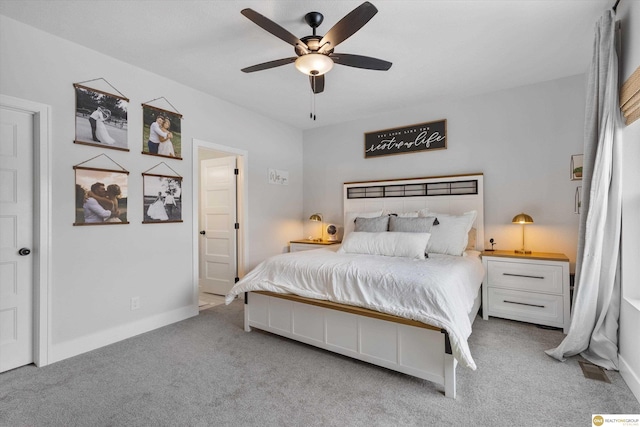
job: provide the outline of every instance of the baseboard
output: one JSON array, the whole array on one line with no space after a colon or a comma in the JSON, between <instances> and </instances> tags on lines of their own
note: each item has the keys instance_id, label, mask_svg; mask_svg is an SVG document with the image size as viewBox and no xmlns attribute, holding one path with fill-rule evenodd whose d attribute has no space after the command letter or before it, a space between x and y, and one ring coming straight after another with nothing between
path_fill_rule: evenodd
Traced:
<instances>
[{"instance_id":1,"label":"baseboard","mask_svg":"<svg viewBox=\"0 0 640 427\"><path fill-rule=\"evenodd\" d=\"M140 334L154 330L186 319L198 315L198 307L189 306L174 310L170 312L160 314L131 323L107 330L103 331L51 346L49 356L49 363L54 363L75 356L130 338Z\"/></svg>"},{"instance_id":2,"label":"baseboard","mask_svg":"<svg viewBox=\"0 0 640 427\"><path fill-rule=\"evenodd\" d=\"M622 377L625 381L640 404L640 378L637 372L636 374L631 367L624 359L620 354L619 357L619 371Z\"/></svg>"}]
</instances>

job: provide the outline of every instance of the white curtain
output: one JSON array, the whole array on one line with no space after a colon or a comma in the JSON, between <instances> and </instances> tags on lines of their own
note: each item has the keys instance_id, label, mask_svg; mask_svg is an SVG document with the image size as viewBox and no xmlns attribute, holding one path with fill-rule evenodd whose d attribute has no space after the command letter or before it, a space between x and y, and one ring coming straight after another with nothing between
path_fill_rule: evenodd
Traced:
<instances>
[{"instance_id":1,"label":"white curtain","mask_svg":"<svg viewBox=\"0 0 640 427\"><path fill-rule=\"evenodd\" d=\"M620 253L621 213L621 156L618 132L621 122L618 100L618 81L617 28L614 10L608 10L596 24L592 63L588 74L583 167L583 202L580 223L573 306L571 324L568 334L557 348L545 351L549 355L564 362L565 357L580 354L589 361L607 369L618 369L618 323L620 307Z\"/></svg>"}]
</instances>

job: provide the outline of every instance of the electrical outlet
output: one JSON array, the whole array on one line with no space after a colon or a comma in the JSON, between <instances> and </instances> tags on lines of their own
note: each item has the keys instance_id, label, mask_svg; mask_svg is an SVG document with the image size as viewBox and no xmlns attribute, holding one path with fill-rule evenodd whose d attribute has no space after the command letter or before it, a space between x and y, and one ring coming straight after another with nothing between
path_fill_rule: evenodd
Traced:
<instances>
[{"instance_id":1,"label":"electrical outlet","mask_svg":"<svg viewBox=\"0 0 640 427\"><path fill-rule=\"evenodd\" d=\"M131 306L131 310L136 310L140 308L140 298L138 297L132 297L130 302Z\"/></svg>"}]
</instances>

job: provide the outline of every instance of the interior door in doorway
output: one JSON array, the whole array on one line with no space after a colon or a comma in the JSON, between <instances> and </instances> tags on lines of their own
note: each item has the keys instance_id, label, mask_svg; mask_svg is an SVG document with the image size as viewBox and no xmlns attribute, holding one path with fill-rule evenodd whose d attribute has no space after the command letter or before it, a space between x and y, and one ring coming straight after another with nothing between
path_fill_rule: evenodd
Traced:
<instances>
[{"instance_id":1,"label":"interior door in doorway","mask_svg":"<svg viewBox=\"0 0 640 427\"><path fill-rule=\"evenodd\" d=\"M201 164L200 211L201 238L200 242L200 287L202 291L215 294L224 295L234 286L237 269L237 242L236 235L237 207L236 158L232 156L220 158L203 160Z\"/></svg>"},{"instance_id":2,"label":"interior door in doorway","mask_svg":"<svg viewBox=\"0 0 640 427\"><path fill-rule=\"evenodd\" d=\"M31 113L17 111L3 107L0 111L0 373L33 362L33 258L31 254L33 239L33 117Z\"/></svg>"}]
</instances>

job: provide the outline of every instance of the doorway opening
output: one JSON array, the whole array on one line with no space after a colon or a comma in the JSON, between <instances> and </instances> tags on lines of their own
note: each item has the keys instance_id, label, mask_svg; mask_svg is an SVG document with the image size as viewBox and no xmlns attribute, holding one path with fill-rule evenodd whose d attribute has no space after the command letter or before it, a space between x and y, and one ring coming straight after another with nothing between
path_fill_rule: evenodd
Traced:
<instances>
[{"instance_id":1,"label":"doorway opening","mask_svg":"<svg viewBox=\"0 0 640 427\"><path fill-rule=\"evenodd\" d=\"M200 310L224 303L224 296L244 273L247 245L247 204L248 184L245 171L248 160L246 151L209 142L194 139L193 147L194 217L194 258L195 298Z\"/></svg>"}]
</instances>

